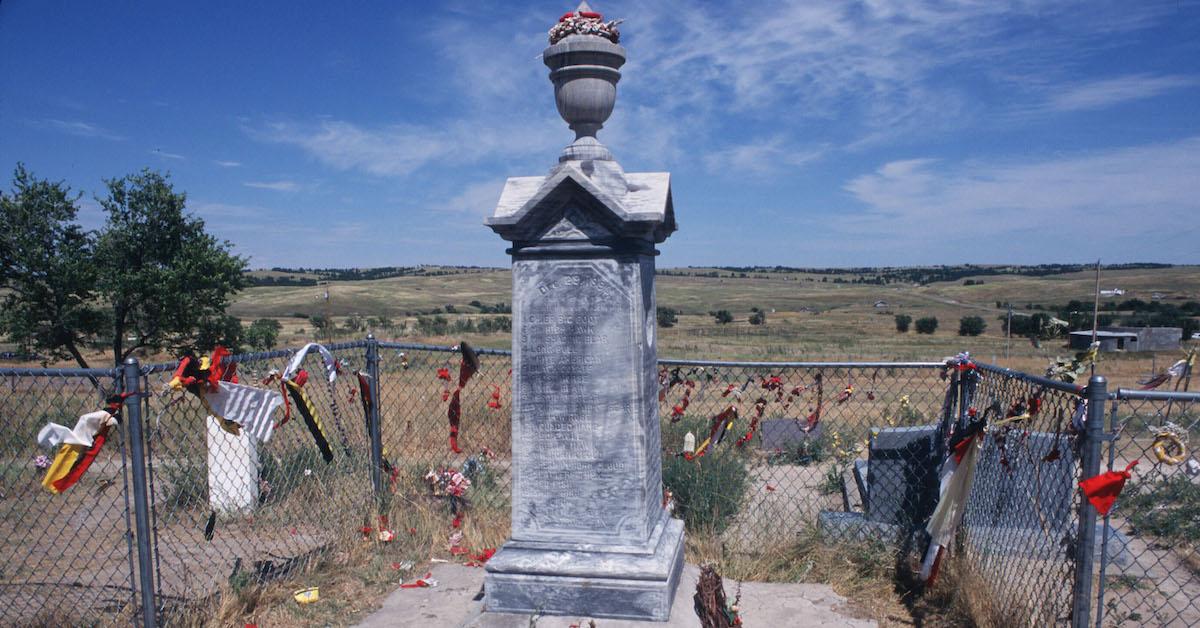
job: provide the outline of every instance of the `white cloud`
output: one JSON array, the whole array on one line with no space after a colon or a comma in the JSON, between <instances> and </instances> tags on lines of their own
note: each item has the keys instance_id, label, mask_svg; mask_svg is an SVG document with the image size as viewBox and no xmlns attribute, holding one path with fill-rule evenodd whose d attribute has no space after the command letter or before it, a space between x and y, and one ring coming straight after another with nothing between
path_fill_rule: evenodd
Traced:
<instances>
[{"instance_id":1,"label":"white cloud","mask_svg":"<svg viewBox=\"0 0 1200 628\"><path fill-rule=\"evenodd\" d=\"M185 156L180 154L163 151L160 148L148 151L149 153L161 158L172 160L186 160Z\"/></svg>"},{"instance_id":2,"label":"white cloud","mask_svg":"<svg viewBox=\"0 0 1200 628\"><path fill-rule=\"evenodd\" d=\"M81 137L103 139L113 141L124 141L126 137L113 132L94 124L77 120L66 120L47 118L33 124L40 126L64 133Z\"/></svg>"},{"instance_id":3,"label":"white cloud","mask_svg":"<svg viewBox=\"0 0 1200 628\"><path fill-rule=\"evenodd\" d=\"M287 192L293 192L300 189L300 184L294 181L286 180L280 180L278 181L256 182L244 182L243 185L250 188Z\"/></svg>"},{"instance_id":4,"label":"white cloud","mask_svg":"<svg viewBox=\"0 0 1200 628\"><path fill-rule=\"evenodd\" d=\"M812 149L804 150L791 147L781 136L768 139L736 145L710 152L704 156L704 163L709 171L717 174L730 172L760 176L766 176L787 171L794 171L820 158L824 153L823 149Z\"/></svg>"},{"instance_id":5,"label":"white cloud","mask_svg":"<svg viewBox=\"0 0 1200 628\"><path fill-rule=\"evenodd\" d=\"M1064 112L1099 109L1131 101L1149 99L1170 91L1196 85L1200 82L1196 77L1184 76L1157 76L1142 74L1133 74L1124 76L1063 86L1062 90L1050 96L1047 105L1055 111Z\"/></svg>"},{"instance_id":6,"label":"white cloud","mask_svg":"<svg viewBox=\"0 0 1200 628\"><path fill-rule=\"evenodd\" d=\"M957 164L925 159L894 161L846 183L845 189L866 207L866 212L839 217L838 229L858 240L914 250L935 248L945 243L970 244L978 254L991 253L993 259L1013 259L1032 248L1041 253L1035 259L1063 259L1081 251L1110 258L1131 255L1128 247L1136 243L1161 242L1169 231L1189 224L1200 208L1200 136L1173 142L1112 149L1039 160L979 160ZM1196 243L1177 238L1170 247L1154 249L1153 254L1194 260Z\"/></svg>"},{"instance_id":7,"label":"white cloud","mask_svg":"<svg viewBox=\"0 0 1200 628\"><path fill-rule=\"evenodd\" d=\"M228 160L214 160L213 164L226 168L233 168L242 166L241 162Z\"/></svg>"},{"instance_id":8,"label":"white cloud","mask_svg":"<svg viewBox=\"0 0 1200 628\"><path fill-rule=\"evenodd\" d=\"M490 215L495 208L504 185L504 180L487 180L473 183L465 186L456 194L443 202L434 204L434 208L441 211L461 212L479 216Z\"/></svg>"}]
</instances>

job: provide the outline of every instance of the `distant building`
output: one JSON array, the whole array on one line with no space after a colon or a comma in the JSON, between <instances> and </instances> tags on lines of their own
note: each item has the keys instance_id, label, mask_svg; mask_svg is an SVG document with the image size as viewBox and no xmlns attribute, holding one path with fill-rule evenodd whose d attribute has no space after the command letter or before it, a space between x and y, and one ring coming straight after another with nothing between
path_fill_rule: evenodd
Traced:
<instances>
[{"instance_id":1,"label":"distant building","mask_svg":"<svg viewBox=\"0 0 1200 628\"><path fill-rule=\"evenodd\" d=\"M884 300L879 300L874 303L874 307L877 308L887 308L888 306L888 302Z\"/></svg>"},{"instance_id":2,"label":"distant building","mask_svg":"<svg viewBox=\"0 0 1200 628\"><path fill-rule=\"evenodd\" d=\"M1122 351L1157 351L1178 349L1181 345L1182 329L1178 327L1099 327L1095 336L1100 345L1100 352ZM1087 330L1070 332L1070 347L1081 350L1088 348L1092 340L1092 332Z\"/></svg>"},{"instance_id":3,"label":"distant building","mask_svg":"<svg viewBox=\"0 0 1200 628\"><path fill-rule=\"evenodd\" d=\"M1109 289L1101 290L1100 293L1101 296L1121 296L1125 294L1125 289L1115 288L1117 289Z\"/></svg>"}]
</instances>

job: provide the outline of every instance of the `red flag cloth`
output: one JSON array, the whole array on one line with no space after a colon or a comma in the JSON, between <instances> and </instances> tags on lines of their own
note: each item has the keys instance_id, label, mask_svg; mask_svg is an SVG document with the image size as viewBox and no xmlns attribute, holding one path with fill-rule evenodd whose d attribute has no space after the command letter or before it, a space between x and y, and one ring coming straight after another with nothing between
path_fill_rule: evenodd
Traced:
<instances>
[{"instance_id":1,"label":"red flag cloth","mask_svg":"<svg viewBox=\"0 0 1200 628\"><path fill-rule=\"evenodd\" d=\"M1121 492L1126 482L1131 476L1131 469L1138 464L1139 460L1132 460L1123 471L1109 471L1082 481L1079 484L1084 494L1099 513L1103 516L1107 515Z\"/></svg>"},{"instance_id":2,"label":"red flag cloth","mask_svg":"<svg viewBox=\"0 0 1200 628\"><path fill-rule=\"evenodd\" d=\"M72 467L67 475L53 483L54 489L60 493L64 492L76 483L89 468L98 453L104 447L109 427L103 424L93 439L93 444Z\"/></svg>"},{"instance_id":3,"label":"red flag cloth","mask_svg":"<svg viewBox=\"0 0 1200 628\"><path fill-rule=\"evenodd\" d=\"M443 367L437 369L437 378L441 380L450 381L451 377L448 368Z\"/></svg>"}]
</instances>

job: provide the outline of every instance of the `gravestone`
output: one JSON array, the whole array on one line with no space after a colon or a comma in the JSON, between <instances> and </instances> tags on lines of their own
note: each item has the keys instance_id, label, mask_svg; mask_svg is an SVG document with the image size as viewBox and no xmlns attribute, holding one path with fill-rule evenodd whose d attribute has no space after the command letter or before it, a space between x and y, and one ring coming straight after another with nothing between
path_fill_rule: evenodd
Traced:
<instances>
[{"instance_id":1,"label":"gravestone","mask_svg":"<svg viewBox=\"0 0 1200 628\"><path fill-rule=\"evenodd\" d=\"M484 609L491 611L660 620L668 619L683 560L683 522L671 518L663 503L656 364L655 249L675 228L668 173L626 173L595 136L613 109L624 49L603 35L593 34L597 20L576 15L585 28L554 43L542 53L555 89L557 109L577 135L547 176L509 178L488 226L512 244L513 302L513 467L512 536L486 565ZM585 3L578 12L592 15Z\"/></svg>"},{"instance_id":2,"label":"gravestone","mask_svg":"<svg viewBox=\"0 0 1200 628\"><path fill-rule=\"evenodd\" d=\"M942 461L935 450L936 426L916 426L912 427L872 428L869 435L865 512L867 520L901 526L906 529L916 525L923 525L936 506L939 494L939 468Z\"/></svg>"},{"instance_id":3,"label":"gravestone","mask_svg":"<svg viewBox=\"0 0 1200 628\"><path fill-rule=\"evenodd\" d=\"M981 451L965 517L967 526L982 528L1014 528L1042 531L1057 538L1074 527L1075 495L1077 491L1076 464L1071 439L1065 435L1043 432L1024 433L1020 430L1011 430L1005 439L1004 454L1007 464L1002 463L1000 447L995 437L989 437Z\"/></svg>"}]
</instances>

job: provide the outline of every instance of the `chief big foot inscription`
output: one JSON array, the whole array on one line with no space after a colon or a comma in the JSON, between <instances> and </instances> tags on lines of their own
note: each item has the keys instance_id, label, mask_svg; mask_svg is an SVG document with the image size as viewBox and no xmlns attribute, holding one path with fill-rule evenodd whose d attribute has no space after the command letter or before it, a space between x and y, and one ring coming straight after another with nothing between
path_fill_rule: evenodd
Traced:
<instances>
[{"instance_id":1,"label":"chief big foot inscription","mask_svg":"<svg viewBox=\"0 0 1200 628\"><path fill-rule=\"evenodd\" d=\"M648 458L659 455L658 429L645 430L657 420L656 406L643 401L656 398L654 371L644 368L654 354L654 298L651 282L643 278L654 273L652 262L604 260L526 260L514 262L514 295L518 295L514 356L514 442L515 474L513 539L532 541L547 540L626 545L644 543L657 523L661 508L660 467Z\"/></svg>"}]
</instances>

